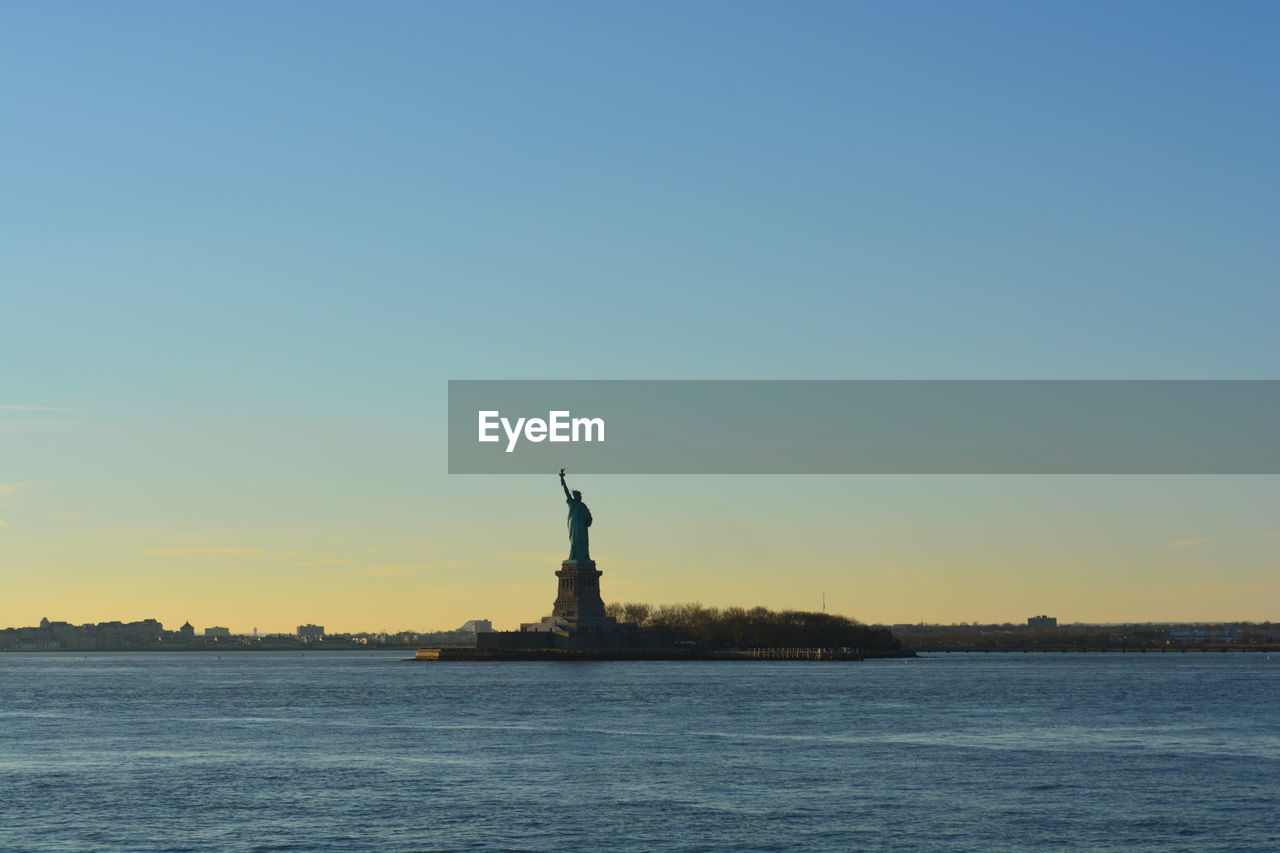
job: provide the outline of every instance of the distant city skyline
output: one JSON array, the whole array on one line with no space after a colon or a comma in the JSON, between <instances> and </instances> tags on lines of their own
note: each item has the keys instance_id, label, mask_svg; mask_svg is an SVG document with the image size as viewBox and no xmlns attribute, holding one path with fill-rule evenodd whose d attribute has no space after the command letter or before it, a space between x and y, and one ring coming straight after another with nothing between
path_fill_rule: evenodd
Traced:
<instances>
[{"instance_id":1,"label":"distant city skyline","mask_svg":"<svg viewBox=\"0 0 1280 853\"><path fill-rule=\"evenodd\" d=\"M356 632L328 631L323 625L299 624L293 632L260 633L256 628L251 632L236 632L224 626L207 626L198 631L188 620L174 630L155 618L136 620L102 620L78 624L44 617L35 625L0 627L0 651L24 652L74 651L217 650L274 650L301 649L323 646L327 648L357 648L387 644L403 646L421 642L474 643L477 630L488 630L488 620L470 620L458 628L439 630L360 631Z\"/></svg>"},{"instance_id":2,"label":"distant city skyline","mask_svg":"<svg viewBox=\"0 0 1280 853\"><path fill-rule=\"evenodd\" d=\"M657 637L682 636L676 646L725 645L756 647L767 637L774 636L775 652L787 657L798 639L803 646L830 643L844 631L845 643L868 644L855 657L955 651L1035 652L1166 652L1207 651L1272 652L1280 650L1280 623L1216 622L1177 623L1060 624L1056 618L1041 614L1019 623L975 624L897 624L890 626L853 626L841 617L825 624L812 618L830 615L811 613L801 622L764 611L712 611L681 606L659 613L646 606L622 606L609 612L609 616L656 633ZM43 618L37 626L0 627L0 652L257 651L357 650L418 648L415 659L440 660L441 649L463 650L449 654L476 652L501 641L490 620L472 618L455 629L339 632L314 624L298 625L292 633L237 633L224 626L208 626L199 632L189 621L173 631L154 618L130 622L108 621L79 625ZM777 644L777 632L795 631L798 624L827 625L793 637L790 643Z\"/></svg>"},{"instance_id":3,"label":"distant city skyline","mask_svg":"<svg viewBox=\"0 0 1280 853\"><path fill-rule=\"evenodd\" d=\"M0 626L0 630L13 630L37 627L42 628L62 626L75 627L98 627L106 625L153 625L169 633L181 633L190 627L192 636L227 636L244 637L267 636L297 636L364 635L418 633L423 634L486 631L495 629L491 619L468 619L456 628L429 628L409 627L327 631L324 626L312 624L300 625L291 630L266 632L254 627L244 631L220 625L196 626L187 621L177 629L166 627L169 623L159 619L149 618L138 620L92 620L81 623L44 617L32 624ZM1112 625L1236 624L1272 624L1271 620L1156 620L1145 622L1131 620L1120 622L1074 622L1060 621L1055 617L1042 614L1025 618L988 622L956 622L872 623L881 627L902 627L925 626L941 627L967 625L980 626L1023 626L1031 628L1049 628L1073 626L1102 627Z\"/></svg>"},{"instance_id":4,"label":"distant city skyline","mask_svg":"<svg viewBox=\"0 0 1280 853\"><path fill-rule=\"evenodd\" d=\"M256 626L243 631L230 628L224 625L208 625L196 626L186 619L179 628L164 627L173 623L151 617L136 620L100 619L78 622L62 619L50 619L46 616L33 623L22 625L0 626L0 630L36 627L47 628L52 626L91 627L108 625L147 626L153 625L170 633L189 633L202 636L242 636L246 637L263 635L322 636L328 633L342 634L359 633L401 633L410 632L427 633L464 632L490 629L482 626L491 625L490 620L480 619L468 619L458 628L437 628L431 629L407 628L391 631L385 628L359 631L343 631L325 632L325 626L308 623L287 631L261 632Z\"/></svg>"}]
</instances>

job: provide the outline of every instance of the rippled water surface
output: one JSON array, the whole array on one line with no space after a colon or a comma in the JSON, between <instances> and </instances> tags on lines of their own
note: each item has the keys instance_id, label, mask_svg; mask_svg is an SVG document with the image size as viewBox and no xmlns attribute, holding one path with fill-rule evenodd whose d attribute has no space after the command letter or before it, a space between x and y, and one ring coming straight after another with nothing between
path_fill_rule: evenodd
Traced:
<instances>
[{"instance_id":1,"label":"rippled water surface","mask_svg":"<svg viewBox=\"0 0 1280 853\"><path fill-rule=\"evenodd\" d=\"M1276 851L1280 843L1280 656L1259 654L1099 655L950 655L858 663L405 663L403 653L0 654L1 851L423 851L477 849L534 850L1150 850Z\"/></svg>"}]
</instances>

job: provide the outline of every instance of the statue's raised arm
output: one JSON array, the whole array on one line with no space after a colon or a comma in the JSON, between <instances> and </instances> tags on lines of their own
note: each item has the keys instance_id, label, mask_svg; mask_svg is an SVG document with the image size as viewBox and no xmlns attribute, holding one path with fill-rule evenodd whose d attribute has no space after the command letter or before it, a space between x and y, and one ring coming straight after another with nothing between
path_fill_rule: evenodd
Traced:
<instances>
[{"instance_id":1,"label":"statue's raised arm","mask_svg":"<svg viewBox=\"0 0 1280 853\"><path fill-rule=\"evenodd\" d=\"M559 474L561 485L565 495L566 499L570 499L570 490L568 490L565 480L565 469L561 468Z\"/></svg>"}]
</instances>

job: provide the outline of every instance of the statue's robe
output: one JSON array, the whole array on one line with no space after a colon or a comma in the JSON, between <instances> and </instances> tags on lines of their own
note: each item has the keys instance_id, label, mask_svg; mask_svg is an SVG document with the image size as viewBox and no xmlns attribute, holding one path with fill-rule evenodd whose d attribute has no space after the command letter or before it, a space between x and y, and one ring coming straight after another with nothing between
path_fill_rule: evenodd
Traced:
<instances>
[{"instance_id":1,"label":"statue's robe","mask_svg":"<svg viewBox=\"0 0 1280 853\"><path fill-rule=\"evenodd\" d=\"M567 523L570 542L570 552L568 560L573 561L585 562L591 560L589 553L588 529L592 523L592 516L585 503L571 497L567 499L568 509Z\"/></svg>"}]
</instances>

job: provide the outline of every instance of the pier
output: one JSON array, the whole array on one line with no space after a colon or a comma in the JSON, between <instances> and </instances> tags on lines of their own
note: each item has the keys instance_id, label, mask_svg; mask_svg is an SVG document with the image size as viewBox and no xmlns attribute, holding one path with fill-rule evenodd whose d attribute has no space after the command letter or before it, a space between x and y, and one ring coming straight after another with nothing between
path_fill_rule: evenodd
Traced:
<instances>
[{"instance_id":1,"label":"pier","mask_svg":"<svg viewBox=\"0 0 1280 853\"><path fill-rule=\"evenodd\" d=\"M869 656L861 648L765 648L731 649L665 648L646 649L632 648L527 648L424 647L417 650L414 661L653 661L661 660L682 661L862 661ZM893 655L873 654L869 657L895 656L914 657L913 651Z\"/></svg>"}]
</instances>

